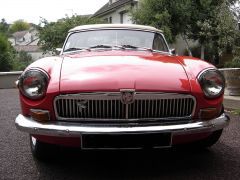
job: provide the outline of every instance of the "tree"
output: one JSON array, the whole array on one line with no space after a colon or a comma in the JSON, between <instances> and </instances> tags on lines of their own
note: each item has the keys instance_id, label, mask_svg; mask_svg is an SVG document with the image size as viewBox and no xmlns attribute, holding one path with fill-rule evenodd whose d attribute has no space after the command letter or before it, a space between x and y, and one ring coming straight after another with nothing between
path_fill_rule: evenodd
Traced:
<instances>
[{"instance_id":1,"label":"tree","mask_svg":"<svg viewBox=\"0 0 240 180\"><path fill-rule=\"evenodd\" d=\"M5 34L7 34L9 27L9 26L4 18L3 18L0 23L0 33Z\"/></svg>"},{"instance_id":2,"label":"tree","mask_svg":"<svg viewBox=\"0 0 240 180\"><path fill-rule=\"evenodd\" d=\"M234 16L230 9L232 3L234 3L234 0L221 0L217 1L209 0L201 0L199 1L195 0L195 7L193 12L192 12L190 24L190 30L188 33L188 37L192 39L196 40L200 43L201 47L201 59L205 59L204 55L205 47L209 46L213 48L214 56L218 56L225 51L234 44L234 40L237 34L236 29L236 21L234 20Z\"/></svg>"},{"instance_id":3,"label":"tree","mask_svg":"<svg viewBox=\"0 0 240 180\"><path fill-rule=\"evenodd\" d=\"M13 53L12 54L13 50L11 47L10 43L8 41L7 37L5 35L1 34L0 35L0 71L10 71L12 67Z\"/></svg>"},{"instance_id":4,"label":"tree","mask_svg":"<svg viewBox=\"0 0 240 180\"><path fill-rule=\"evenodd\" d=\"M175 41L177 35L182 34L186 34L191 16L191 11L188 10L192 8L192 1L190 0L170 0L172 1L166 0L142 0L140 1L139 2L139 8L132 12L132 17L134 21L138 24L150 25L163 30L165 34L168 41L173 42Z\"/></svg>"},{"instance_id":5,"label":"tree","mask_svg":"<svg viewBox=\"0 0 240 180\"><path fill-rule=\"evenodd\" d=\"M32 56L23 51L19 51L21 52L16 53L15 57L12 63L12 70L17 71L23 71L29 64L33 62Z\"/></svg>"},{"instance_id":6,"label":"tree","mask_svg":"<svg viewBox=\"0 0 240 180\"><path fill-rule=\"evenodd\" d=\"M90 18L86 16L76 16L68 17L68 16L62 19L61 19L56 22L50 22L50 24L47 20L43 19L41 21L42 26L39 26L39 44L44 52L49 52L56 53L56 48L62 47L65 39L70 29L76 26L90 24L94 24L103 22L98 19Z\"/></svg>"},{"instance_id":7,"label":"tree","mask_svg":"<svg viewBox=\"0 0 240 180\"><path fill-rule=\"evenodd\" d=\"M22 20L18 20L16 21L11 25L9 29L10 33L13 33L18 31L22 31L30 29L30 24Z\"/></svg>"},{"instance_id":8,"label":"tree","mask_svg":"<svg viewBox=\"0 0 240 180\"><path fill-rule=\"evenodd\" d=\"M140 24L151 25L155 27L163 30L167 38L170 42L174 41L177 35L181 35L187 43L186 39L190 39L197 40L201 44L202 50L201 56L204 60L204 47L207 45L214 48L217 46L216 51L215 49L217 55L220 48L221 52L232 44L236 34L236 29L234 29L234 18L233 14L230 10L230 7L238 0L170 0L141 0L139 7L136 11L133 11L132 16L136 23Z\"/></svg>"},{"instance_id":9,"label":"tree","mask_svg":"<svg viewBox=\"0 0 240 180\"><path fill-rule=\"evenodd\" d=\"M231 6L231 10L234 15L236 20L237 20L238 24L237 30L238 28L240 31L240 2L239 2L237 3L236 3L232 5ZM240 57L240 34L239 32L236 39L235 39L234 54L235 56Z\"/></svg>"}]
</instances>

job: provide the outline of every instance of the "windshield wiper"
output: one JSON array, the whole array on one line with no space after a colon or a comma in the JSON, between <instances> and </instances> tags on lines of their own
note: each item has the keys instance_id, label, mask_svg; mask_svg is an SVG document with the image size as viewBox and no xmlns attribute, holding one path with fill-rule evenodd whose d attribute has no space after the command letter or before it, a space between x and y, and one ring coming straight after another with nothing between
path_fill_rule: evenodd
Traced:
<instances>
[{"instance_id":1,"label":"windshield wiper","mask_svg":"<svg viewBox=\"0 0 240 180\"><path fill-rule=\"evenodd\" d=\"M154 51L150 48L143 47L139 47L127 44L125 45L120 45L119 47L123 48L124 49L136 49L143 50L152 51L150 52Z\"/></svg>"},{"instance_id":2,"label":"windshield wiper","mask_svg":"<svg viewBox=\"0 0 240 180\"><path fill-rule=\"evenodd\" d=\"M125 49L126 48L134 49L138 49L138 47L131 45L127 45L129 44L125 45L123 45L119 46Z\"/></svg>"},{"instance_id":3,"label":"windshield wiper","mask_svg":"<svg viewBox=\"0 0 240 180\"><path fill-rule=\"evenodd\" d=\"M114 46L109 45L102 44L98 45L89 47L89 49L102 48L112 48Z\"/></svg>"},{"instance_id":4,"label":"windshield wiper","mask_svg":"<svg viewBox=\"0 0 240 180\"><path fill-rule=\"evenodd\" d=\"M87 48L80 48L76 47L73 47L69 48L63 51L65 52L76 51L81 50L85 50L89 51L89 49Z\"/></svg>"}]
</instances>

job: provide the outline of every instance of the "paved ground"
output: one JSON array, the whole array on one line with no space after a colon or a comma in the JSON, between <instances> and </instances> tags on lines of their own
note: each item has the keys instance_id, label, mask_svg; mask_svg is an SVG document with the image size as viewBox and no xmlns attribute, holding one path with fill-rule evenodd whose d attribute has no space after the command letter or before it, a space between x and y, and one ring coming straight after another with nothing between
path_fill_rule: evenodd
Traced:
<instances>
[{"instance_id":1,"label":"paved ground","mask_svg":"<svg viewBox=\"0 0 240 180\"><path fill-rule=\"evenodd\" d=\"M192 179L240 179L240 119L235 116L231 116L232 120L229 127L225 131L219 142L208 150L198 151L183 149L179 149L151 151L99 151L81 152L75 149L61 149L57 160L48 162L38 162L32 158L28 143L28 135L16 130L14 124L14 119L20 111L20 107L16 90L13 89L9 90L0 90L0 175L0 179L20 179L24 180L33 179L109 179Z\"/></svg>"}]
</instances>

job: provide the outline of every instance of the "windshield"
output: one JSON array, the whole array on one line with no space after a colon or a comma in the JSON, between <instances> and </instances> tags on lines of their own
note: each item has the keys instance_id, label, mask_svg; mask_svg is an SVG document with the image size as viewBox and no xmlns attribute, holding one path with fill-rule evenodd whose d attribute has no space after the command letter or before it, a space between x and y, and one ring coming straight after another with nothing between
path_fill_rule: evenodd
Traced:
<instances>
[{"instance_id":1,"label":"windshield","mask_svg":"<svg viewBox=\"0 0 240 180\"><path fill-rule=\"evenodd\" d=\"M134 49L141 48L147 50L154 50L166 52L169 52L168 48L164 39L162 35L157 33L151 32L142 31L134 30L95 30L91 31L77 32L70 34L65 44L63 52L87 49L98 48L104 48L121 47L125 49L127 48Z\"/></svg>"}]
</instances>

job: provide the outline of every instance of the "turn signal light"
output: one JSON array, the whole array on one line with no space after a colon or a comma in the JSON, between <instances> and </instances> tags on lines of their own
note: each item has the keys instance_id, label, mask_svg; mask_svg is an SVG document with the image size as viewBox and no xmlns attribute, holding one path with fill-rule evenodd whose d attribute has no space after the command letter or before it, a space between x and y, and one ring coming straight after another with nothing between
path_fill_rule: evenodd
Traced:
<instances>
[{"instance_id":1,"label":"turn signal light","mask_svg":"<svg viewBox=\"0 0 240 180\"><path fill-rule=\"evenodd\" d=\"M202 120L209 120L213 119L217 117L219 111L215 108L204 108L206 109L201 109L199 113L199 118Z\"/></svg>"},{"instance_id":2,"label":"turn signal light","mask_svg":"<svg viewBox=\"0 0 240 180\"><path fill-rule=\"evenodd\" d=\"M30 111L30 115L32 118L33 119L40 122L46 122L50 120L50 118L49 111L44 110L32 109Z\"/></svg>"}]
</instances>

